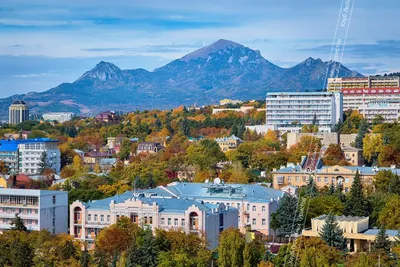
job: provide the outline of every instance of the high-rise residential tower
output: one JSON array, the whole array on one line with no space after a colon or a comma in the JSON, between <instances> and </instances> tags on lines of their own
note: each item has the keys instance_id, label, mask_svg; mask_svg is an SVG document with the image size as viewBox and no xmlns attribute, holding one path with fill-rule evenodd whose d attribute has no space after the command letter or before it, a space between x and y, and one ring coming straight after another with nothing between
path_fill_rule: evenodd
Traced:
<instances>
[{"instance_id":1,"label":"high-rise residential tower","mask_svg":"<svg viewBox=\"0 0 400 267\"><path fill-rule=\"evenodd\" d=\"M24 101L20 100L15 100L9 108L9 123L12 124L18 124L24 121L30 120L29 119L29 109L27 105Z\"/></svg>"}]
</instances>

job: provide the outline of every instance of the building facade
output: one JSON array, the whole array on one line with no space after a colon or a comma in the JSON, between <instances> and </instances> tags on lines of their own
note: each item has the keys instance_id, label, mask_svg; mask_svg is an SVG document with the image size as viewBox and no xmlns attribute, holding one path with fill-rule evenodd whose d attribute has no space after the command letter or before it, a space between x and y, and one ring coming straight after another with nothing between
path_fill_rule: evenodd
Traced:
<instances>
[{"instance_id":1,"label":"building facade","mask_svg":"<svg viewBox=\"0 0 400 267\"><path fill-rule=\"evenodd\" d=\"M51 234L68 233L68 192L59 191L39 190L17 189L0 189L0 233L7 230L11 229L10 223L17 213L23 221L28 230L38 230L47 229Z\"/></svg>"},{"instance_id":2,"label":"building facade","mask_svg":"<svg viewBox=\"0 0 400 267\"><path fill-rule=\"evenodd\" d=\"M57 145L59 141L46 138L37 138L35 139L7 140L0 140L0 160L4 161L8 169L10 174L14 173L27 174L40 174L39 172L41 160L43 152L46 152L47 160L47 167L54 170L56 173L60 173L60 152Z\"/></svg>"},{"instance_id":3,"label":"building facade","mask_svg":"<svg viewBox=\"0 0 400 267\"><path fill-rule=\"evenodd\" d=\"M353 89L376 88L385 88L385 87L389 88L400 87L400 77L377 77L372 76L368 77L352 77L332 78L328 78L327 88L328 92L339 92L345 89Z\"/></svg>"},{"instance_id":4,"label":"building facade","mask_svg":"<svg viewBox=\"0 0 400 267\"><path fill-rule=\"evenodd\" d=\"M238 210L226 207L222 204L211 204L193 200L177 198L165 198L152 194L140 192L134 193L128 191L123 194L101 200L92 201L85 203L76 201L70 205L70 234L79 239L88 242L89 247L93 247L95 238L101 229L117 222L120 217L124 216L130 218L132 222L144 227L152 229L153 231L157 228L168 230L182 230L189 234L196 234L205 238L211 248L215 248L218 244L219 233L224 230L230 227L238 228L237 219Z\"/></svg>"},{"instance_id":5,"label":"building facade","mask_svg":"<svg viewBox=\"0 0 400 267\"><path fill-rule=\"evenodd\" d=\"M40 174L40 166L41 160L43 153L46 153L47 164L47 168L53 169L56 173L60 172L61 165L60 158L61 154L58 148L58 141L47 138L36 138L38 139L17 140L18 145L19 161L18 160L19 168L19 173L30 174Z\"/></svg>"},{"instance_id":6,"label":"building facade","mask_svg":"<svg viewBox=\"0 0 400 267\"><path fill-rule=\"evenodd\" d=\"M158 142L140 142L138 145L136 153L138 154L143 153L148 153L153 154L151 153L156 153L162 149L164 147Z\"/></svg>"},{"instance_id":7,"label":"building facade","mask_svg":"<svg viewBox=\"0 0 400 267\"><path fill-rule=\"evenodd\" d=\"M335 216L335 220L337 221L339 227L342 229L344 238L346 239L348 251L353 252L367 251L371 251L373 247L374 242L379 229L368 229L369 225L369 217L343 216ZM302 235L310 237L316 237L320 236L320 232L325 223L327 215L321 215L321 216L311 219L311 229L306 229L302 231ZM398 231L396 230L386 230L386 234L388 235L390 241L395 241L395 238Z\"/></svg>"},{"instance_id":8,"label":"building facade","mask_svg":"<svg viewBox=\"0 0 400 267\"><path fill-rule=\"evenodd\" d=\"M288 185L291 185L299 187L307 185L309 177L313 177L315 183L318 188L328 187L332 184L336 186L340 183L343 187L344 192L348 192L353 182L355 174L358 171L363 184L372 186L373 184L374 178L380 170L389 170L396 174L400 175L400 169L394 167L386 168L371 167L349 166L322 166L320 165L315 168L305 168L304 163L297 165L293 165L288 167L284 167L278 170L274 170L272 174L273 176L273 186L276 190Z\"/></svg>"},{"instance_id":9,"label":"building facade","mask_svg":"<svg viewBox=\"0 0 400 267\"><path fill-rule=\"evenodd\" d=\"M50 112L48 113L44 113L42 116L44 121L50 121L52 122L56 121L59 123L63 123L72 119L74 115L74 113L70 112Z\"/></svg>"},{"instance_id":10,"label":"building facade","mask_svg":"<svg viewBox=\"0 0 400 267\"><path fill-rule=\"evenodd\" d=\"M323 92L289 92L281 93L267 93L266 102L266 124L269 128L283 132L300 132L303 125L309 125L315 123L318 127L320 132L330 132L333 126L342 121L343 115L343 99L341 93Z\"/></svg>"},{"instance_id":11,"label":"building facade","mask_svg":"<svg viewBox=\"0 0 400 267\"><path fill-rule=\"evenodd\" d=\"M390 123L396 122L399 120L400 114L400 99L398 100L382 100L372 101L367 104L364 105L361 112L366 119L371 123L374 119L379 117L383 119L383 122Z\"/></svg>"},{"instance_id":12,"label":"building facade","mask_svg":"<svg viewBox=\"0 0 400 267\"><path fill-rule=\"evenodd\" d=\"M229 137L216 138L215 140L218 144L220 148L223 152L227 152L228 151L237 149L237 148L243 141L239 138L234 135L233 135Z\"/></svg>"},{"instance_id":13,"label":"building facade","mask_svg":"<svg viewBox=\"0 0 400 267\"><path fill-rule=\"evenodd\" d=\"M381 88L364 88L344 89L342 90L343 98L343 111L350 110L358 110L361 114L367 105L372 102L379 101L400 101L400 87L394 88L383 87Z\"/></svg>"},{"instance_id":14,"label":"building facade","mask_svg":"<svg viewBox=\"0 0 400 267\"><path fill-rule=\"evenodd\" d=\"M270 228L271 214L276 212L280 198L285 194L282 191L256 184L223 184L175 182L164 186L160 186L154 189L144 190L144 192L171 198L182 198L193 199L207 203L214 204L223 204L227 207L235 208L239 211L239 215L236 219L240 230L245 234L246 228L250 228L259 232L265 235L273 235L274 231Z\"/></svg>"},{"instance_id":15,"label":"building facade","mask_svg":"<svg viewBox=\"0 0 400 267\"><path fill-rule=\"evenodd\" d=\"M9 108L9 123L12 124L18 124L24 121L30 120L29 119L29 109L27 105L24 101L18 100L16 102L15 100Z\"/></svg>"}]
</instances>

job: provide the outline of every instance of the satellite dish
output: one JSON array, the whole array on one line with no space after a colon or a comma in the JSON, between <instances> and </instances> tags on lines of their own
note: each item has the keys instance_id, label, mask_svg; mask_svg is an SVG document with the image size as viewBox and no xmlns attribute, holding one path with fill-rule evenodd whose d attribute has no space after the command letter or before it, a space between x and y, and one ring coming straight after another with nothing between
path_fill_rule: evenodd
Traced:
<instances>
[{"instance_id":1,"label":"satellite dish","mask_svg":"<svg viewBox=\"0 0 400 267\"><path fill-rule=\"evenodd\" d=\"M214 184L220 184L221 183L221 179L217 177L217 178L214 179Z\"/></svg>"},{"instance_id":2,"label":"satellite dish","mask_svg":"<svg viewBox=\"0 0 400 267\"><path fill-rule=\"evenodd\" d=\"M205 182L207 185L209 183L209 179L206 179Z\"/></svg>"}]
</instances>

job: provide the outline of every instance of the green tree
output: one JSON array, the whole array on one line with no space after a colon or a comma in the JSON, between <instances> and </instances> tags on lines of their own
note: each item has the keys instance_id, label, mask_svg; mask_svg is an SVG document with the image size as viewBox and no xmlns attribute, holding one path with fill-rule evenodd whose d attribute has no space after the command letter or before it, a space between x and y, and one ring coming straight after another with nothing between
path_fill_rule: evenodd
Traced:
<instances>
[{"instance_id":1,"label":"green tree","mask_svg":"<svg viewBox=\"0 0 400 267\"><path fill-rule=\"evenodd\" d=\"M266 249L264 243L263 243L261 235L256 235L254 239L250 242L245 244L245 248L243 253L244 267L248 267L257 266L263 259L266 254Z\"/></svg>"},{"instance_id":2,"label":"green tree","mask_svg":"<svg viewBox=\"0 0 400 267\"><path fill-rule=\"evenodd\" d=\"M11 223L12 227L11 226L11 230L24 231L26 232L27 230L26 226L25 226L23 221L18 215L17 213Z\"/></svg>"},{"instance_id":3,"label":"green tree","mask_svg":"<svg viewBox=\"0 0 400 267\"><path fill-rule=\"evenodd\" d=\"M375 238L374 247L375 250L382 250L388 254L390 253L391 243L389 239L389 236L387 235L385 227L382 225L379 230Z\"/></svg>"},{"instance_id":4,"label":"green tree","mask_svg":"<svg viewBox=\"0 0 400 267\"><path fill-rule=\"evenodd\" d=\"M90 259L91 257L88 251L85 246L85 248L82 252L79 262L80 262L81 267L89 267Z\"/></svg>"},{"instance_id":5,"label":"green tree","mask_svg":"<svg viewBox=\"0 0 400 267\"><path fill-rule=\"evenodd\" d=\"M363 149L363 141L365 136L368 131L369 127L368 121L366 119L362 119L360 122L359 128L355 141L355 147L361 149Z\"/></svg>"},{"instance_id":6,"label":"green tree","mask_svg":"<svg viewBox=\"0 0 400 267\"><path fill-rule=\"evenodd\" d=\"M140 265L143 266L153 267L157 266L157 262L158 250L156 246L155 238L153 237L152 232L150 229L148 229L144 231L143 240L138 252L139 256Z\"/></svg>"},{"instance_id":7,"label":"green tree","mask_svg":"<svg viewBox=\"0 0 400 267\"><path fill-rule=\"evenodd\" d=\"M129 157L131 153L131 143L129 139L127 138L123 140L121 144L120 150L118 154L118 158L122 161L127 160Z\"/></svg>"},{"instance_id":8,"label":"green tree","mask_svg":"<svg viewBox=\"0 0 400 267\"><path fill-rule=\"evenodd\" d=\"M343 235L343 231L339 226L337 222L333 213L329 213L325 219L325 223L322 227L320 232L320 236L329 246L334 247L338 249L343 250L346 248L346 241Z\"/></svg>"},{"instance_id":9,"label":"green tree","mask_svg":"<svg viewBox=\"0 0 400 267\"><path fill-rule=\"evenodd\" d=\"M367 202L364 196L362 183L361 180L359 172L358 173L358 169L354 177L354 178L345 206L345 213L346 215L355 216L366 216L368 215L367 208Z\"/></svg>"},{"instance_id":10,"label":"green tree","mask_svg":"<svg viewBox=\"0 0 400 267\"><path fill-rule=\"evenodd\" d=\"M390 229L400 229L400 220L399 222L400 214L400 196L398 195L392 195L387 201L382 209L379 213L378 222L380 225L384 225Z\"/></svg>"},{"instance_id":11,"label":"green tree","mask_svg":"<svg viewBox=\"0 0 400 267\"><path fill-rule=\"evenodd\" d=\"M315 182L312 176L310 174L308 181L308 182L305 189L305 196L309 197L313 197L317 196L318 192L318 190Z\"/></svg>"},{"instance_id":12,"label":"green tree","mask_svg":"<svg viewBox=\"0 0 400 267\"><path fill-rule=\"evenodd\" d=\"M330 185L331 186L329 186L327 194L332 196L335 195L335 187L332 181Z\"/></svg>"},{"instance_id":13,"label":"green tree","mask_svg":"<svg viewBox=\"0 0 400 267\"><path fill-rule=\"evenodd\" d=\"M373 181L375 188L378 191L385 193L389 192L389 187L392 180L396 179L396 174L395 174L390 170L380 170L375 177Z\"/></svg>"},{"instance_id":14,"label":"green tree","mask_svg":"<svg viewBox=\"0 0 400 267\"><path fill-rule=\"evenodd\" d=\"M44 172L46 168L50 167L47 161L47 153L45 150L44 153L43 151L41 155L40 162L38 164L39 169L38 169L40 174L44 174L42 173Z\"/></svg>"},{"instance_id":15,"label":"green tree","mask_svg":"<svg viewBox=\"0 0 400 267\"><path fill-rule=\"evenodd\" d=\"M295 233L299 233L301 227L303 223L303 219L300 213L299 200L296 196L293 196L289 194L285 194L281 199L279 203L279 207L275 215L274 215L279 226L279 235L283 236L287 235L291 235Z\"/></svg>"},{"instance_id":16,"label":"green tree","mask_svg":"<svg viewBox=\"0 0 400 267\"><path fill-rule=\"evenodd\" d=\"M244 262L243 261L243 251L245 247L245 243L244 239L242 235L238 229L230 228L223 231L220 236L220 240L218 248L218 256L219 254L218 263L218 267L232 267L243 266Z\"/></svg>"}]
</instances>

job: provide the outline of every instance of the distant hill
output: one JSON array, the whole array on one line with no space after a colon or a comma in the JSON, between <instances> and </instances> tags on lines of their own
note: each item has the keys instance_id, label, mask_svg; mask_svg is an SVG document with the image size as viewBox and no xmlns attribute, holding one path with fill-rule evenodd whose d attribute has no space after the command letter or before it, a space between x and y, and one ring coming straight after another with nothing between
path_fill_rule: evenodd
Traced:
<instances>
[{"instance_id":1,"label":"distant hill","mask_svg":"<svg viewBox=\"0 0 400 267\"><path fill-rule=\"evenodd\" d=\"M86 72L73 83L65 83L44 92L10 96L0 100L0 117L6 118L8 107L14 100L19 99L26 101L31 109L31 113L41 113L49 111L71 111L79 114L90 115L106 110L115 110L130 111L138 109L144 109L157 108L161 109L174 107L180 105L201 105L213 103L223 98L232 98L244 100L255 99L263 99L267 91L300 91L322 89L324 85L327 70L331 69L335 62L324 62L320 59L309 58L295 66L290 68L282 68L263 58L260 52L228 40L220 40L210 45L204 47L151 72L143 69L122 70L112 63L102 61L91 70ZM351 70L340 64L339 77L348 77L363 76L359 73Z\"/></svg>"}]
</instances>

